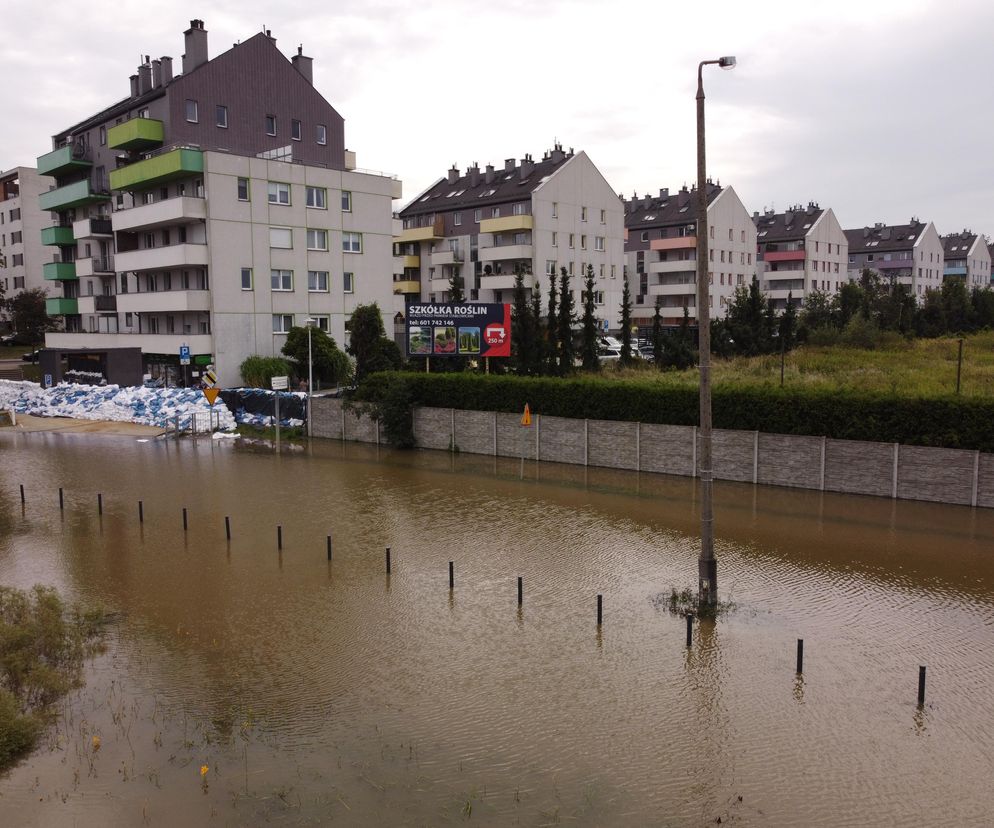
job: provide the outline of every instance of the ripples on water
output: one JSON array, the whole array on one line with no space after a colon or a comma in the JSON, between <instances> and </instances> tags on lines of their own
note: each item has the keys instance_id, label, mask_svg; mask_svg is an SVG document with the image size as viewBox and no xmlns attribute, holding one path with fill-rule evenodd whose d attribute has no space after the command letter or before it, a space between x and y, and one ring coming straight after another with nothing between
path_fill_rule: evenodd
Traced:
<instances>
[{"instance_id":1,"label":"ripples on water","mask_svg":"<svg viewBox=\"0 0 994 828\"><path fill-rule=\"evenodd\" d=\"M716 496L720 591L736 608L716 624L697 624L692 649L684 649L684 624L654 598L692 584L698 551L693 481L433 453L392 454L358 446L323 445L308 456L275 458L211 444L142 444L102 437L0 434L0 581L18 584L53 583L74 596L124 613L107 654L91 666L88 685L65 718L57 751L42 750L0 782L0 823L50 824L236 823L446 824L696 824L730 820L752 825L984 824L992 763L994 516L966 509L718 483ZM93 770L80 757L91 729L105 733ZM928 664L928 703L922 712L915 705L918 664ZM795 640L805 638L805 676L794 676ZM596 594L604 594L604 627L595 626ZM524 607L516 608L516 576L524 577ZM23 516L16 491L22 481L30 494ZM393 549L393 574L384 574L384 546ZM334 535L334 562L325 560L325 535ZM233 542L224 542L224 515L232 515ZM284 554L276 552L276 524L284 525ZM210 761L206 794L196 768ZM58 512L57 486L66 487L66 512ZM105 515L95 516L96 491L104 493ZM137 499L145 500L145 525L137 525ZM190 532L182 533L182 506L190 508ZM455 561L456 589L448 590L449 560Z\"/></svg>"}]
</instances>

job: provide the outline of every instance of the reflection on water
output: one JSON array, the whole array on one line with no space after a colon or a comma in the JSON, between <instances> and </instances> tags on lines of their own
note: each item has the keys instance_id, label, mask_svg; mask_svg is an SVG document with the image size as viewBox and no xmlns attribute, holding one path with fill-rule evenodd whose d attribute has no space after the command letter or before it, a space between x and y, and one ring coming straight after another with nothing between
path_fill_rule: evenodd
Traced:
<instances>
[{"instance_id":1,"label":"reflection on water","mask_svg":"<svg viewBox=\"0 0 994 828\"><path fill-rule=\"evenodd\" d=\"M0 433L0 580L8 584L52 583L79 599L122 613L107 653L89 667L87 688L68 705L51 741L0 782L0 824L60 825L89 824L414 824L691 824L735 821L751 825L907 823L984 824L994 755L994 562L994 514L967 508L715 483L720 592L736 609L716 623L697 625L688 650L683 619L669 615L659 597L694 582L698 523L693 480L440 453L402 453L330 442L284 457L209 442L147 443L89 435L19 435ZM918 664L929 665L928 702L920 712L916 704ZM795 639L805 638L804 679L795 675ZM596 629L596 594L604 594L604 627ZM524 577L524 606L517 608L517 576ZM392 574L385 573L384 547L392 548ZM334 537L333 562L326 561L326 535ZM93 732L103 736L98 755L89 748ZM455 561L455 589L448 590L449 560ZM58 511L58 486L65 487L66 510ZM225 542L224 516L231 517L232 540Z\"/></svg>"}]
</instances>

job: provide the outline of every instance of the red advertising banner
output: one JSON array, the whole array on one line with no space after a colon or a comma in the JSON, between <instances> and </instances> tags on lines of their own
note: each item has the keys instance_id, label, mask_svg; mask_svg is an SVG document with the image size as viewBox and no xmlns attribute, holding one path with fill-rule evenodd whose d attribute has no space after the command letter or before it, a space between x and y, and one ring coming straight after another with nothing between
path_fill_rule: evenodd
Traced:
<instances>
[{"instance_id":1,"label":"red advertising banner","mask_svg":"<svg viewBox=\"0 0 994 828\"><path fill-rule=\"evenodd\" d=\"M511 305L491 303L438 303L408 302L406 308L406 340L408 356L422 356L509 357L511 353Z\"/></svg>"}]
</instances>

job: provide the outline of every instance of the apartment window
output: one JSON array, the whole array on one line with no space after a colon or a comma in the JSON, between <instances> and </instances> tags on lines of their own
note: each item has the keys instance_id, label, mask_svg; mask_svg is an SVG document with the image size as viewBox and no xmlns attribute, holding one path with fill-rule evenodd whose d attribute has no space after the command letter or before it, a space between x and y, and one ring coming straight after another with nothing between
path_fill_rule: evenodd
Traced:
<instances>
[{"instance_id":1,"label":"apartment window","mask_svg":"<svg viewBox=\"0 0 994 828\"><path fill-rule=\"evenodd\" d=\"M558 217L558 203L553 201L552 206L552 215L553 219Z\"/></svg>"},{"instance_id":2,"label":"apartment window","mask_svg":"<svg viewBox=\"0 0 994 828\"><path fill-rule=\"evenodd\" d=\"M605 237L595 237L595 251L605 251Z\"/></svg>"},{"instance_id":3,"label":"apartment window","mask_svg":"<svg viewBox=\"0 0 994 828\"><path fill-rule=\"evenodd\" d=\"M354 291L354 274L347 271L343 273L343 292L347 294L352 294Z\"/></svg>"},{"instance_id":4,"label":"apartment window","mask_svg":"<svg viewBox=\"0 0 994 828\"><path fill-rule=\"evenodd\" d=\"M227 107L222 105L216 105L215 110L215 116L216 126L220 128L228 128L228 118Z\"/></svg>"},{"instance_id":5,"label":"apartment window","mask_svg":"<svg viewBox=\"0 0 994 828\"><path fill-rule=\"evenodd\" d=\"M640 240L643 242L647 242L649 239L649 232L647 231L643 231L640 236Z\"/></svg>"},{"instance_id":6,"label":"apartment window","mask_svg":"<svg viewBox=\"0 0 994 828\"><path fill-rule=\"evenodd\" d=\"M461 212L457 212L453 214L453 226L460 226L462 222L462 216Z\"/></svg>"},{"instance_id":7,"label":"apartment window","mask_svg":"<svg viewBox=\"0 0 994 828\"><path fill-rule=\"evenodd\" d=\"M343 232L342 236L343 252L350 253L362 253L362 234L355 232Z\"/></svg>"},{"instance_id":8,"label":"apartment window","mask_svg":"<svg viewBox=\"0 0 994 828\"><path fill-rule=\"evenodd\" d=\"M343 190L341 196L341 208L342 212L352 212L352 192Z\"/></svg>"},{"instance_id":9,"label":"apartment window","mask_svg":"<svg viewBox=\"0 0 994 828\"><path fill-rule=\"evenodd\" d=\"M720 261L721 263L725 263L725 251L721 249L720 254Z\"/></svg>"},{"instance_id":10,"label":"apartment window","mask_svg":"<svg viewBox=\"0 0 994 828\"><path fill-rule=\"evenodd\" d=\"M478 224L480 223L482 215L481 209L476 209L474 212L474 222Z\"/></svg>"},{"instance_id":11,"label":"apartment window","mask_svg":"<svg viewBox=\"0 0 994 828\"><path fill-rule=\"evenodd\" d=\"M601 211L600 209L600 222L602 225L606 224L606 210L602 209Z\"/></svg>"},{"instance_id":12,"label":"apartment window","mask_svg":"<svg viewBox=\"0 0 994 828\"><path fill-rule=\"evenodd\" d=\"M16 208L9 211L10 219L12 222L21 220L21 208Z\"/></svg>"},{"instance_id":13,"label":"apartment window","mask_svg":"<svg viewBox=\"0 0 994 828\"><path fill-rule=\"evenodd\" d=\"M24 258L23 254L12 254L12 266L23 266L23 258Z\"/></svg>"},{"instance_id":14,"label":"apartment window","mask_svg":"<svg viewBox=\"0 0 994 828\"><path fill-rule=\"evenodd\" d=\"M273 269L271 272L271 290L276 291L293 291L293 270Z\"/></svg>"},{"instance_id":15,"label":"apartment window","mask_svg":"<svg viewBox=\"0 0 994 828\"><path fill-rule=\"evenodd\" d=\"M709 227L709 233L710 239L714 239L715 237L715 229L713 225Z\"/></svg>"},{"instance_id":16,"label":"apartment window","mask_svg":"<svg viewBox=\"0 0 994 828\"><path fill-rule=\"evenodd\" d=\"M558 233L554 231L552 233L552 246L557 248L558 244Z\"/></svg>"},{"instance_id":17,"label":"apartment window","mask_svg":"<svg viewBox=\"0 0 994 828\"><path fill-rule=\"evenodd\" d=\"M570 249L574 249L575 245L575 237L573 233L570 233L568 239L568 245Z\"/></svg>"},{"instance_id":18,"label":"apartment window","mask_svg":"<svg viewBox=\"0 0 994 828\"><path fill-rule=\"evenodd\" d=\"M196 123L198 122L198 103L196 100L188 99L185 102L185 116L187 122Z\"/></svg>"},{"instance_id":19,"label":"apartment window","mask_svg":"<svg viewBox=\"0 0 994 828\"><path fill-rule=\"evenodd\" d=\"M586 222L587 220L587 207L582 205L581 210L581 221Z\"/></svg>"},{"instance_id":20,"label":"apartment window","mask_svg":"<svg viewBox=\"0 0 994 828\"><path fill-rule=\"evenodd\" d=\"M491 211L491 218L500 218L500 206L494 206Z\"/></svg>"},{"instance_id":21,"label":"apartment window","mask_svg":"<svg viewBox=\"0 0 994 828\"><path fill-rule=\"evenodd\" d=\"M101 147L106 145L106 126L99 126L99 143Z\"/></svg>"},{"instance_id":22,"label":"apartment window","mask_svg":"<svg viewBox=\"0 0 994 828\"><path fill-rule=\"evenodd\" d=\"M325 188L311 187L307 186L305 190L306 206L311 208L326 209L327 203L327 192Z\"/></svg>"},{"instance_id":23,"label":"apartment window","mask_svg":"<svg viewBox=\"0 0 994 828\"><path fill-rule=\"evenodd\" d=\"M22 231L15 231L11 233L11 244L18 244L22 243Z\"/></svg>"},{"instance_id":24,"label":"apartment window","mask_svg":"<svg viewBox=\"0 0 994 828\"><path fill-rule=\"evenodd\" d=\"M581 246L581 250L586 250L587 248L587 236L582 234L581 235L580 242Z\"/></svg>"},{"instance_id":25,"label":"apartment window","mask_svg":"<svg viewBox=\"0 0 994 828\"><path fill-rule=\"evenodd\" d=\"M611 264L610 276L612 279L616 278L616 265Z\"/></svg>"},{"instance_id":26,"label":"apartment window","mask_svg":"<svg viewBox=\"0 0 994 828\"><path fill-rule=\"evenodd\" d=\"M729 241L733 241L733 230L730 228L728 231L728 239Z\"/></svg>"},{"instance_id":27,"label":"apartment window","mask_svg":"<svg viewBox=\"0 0 994 828\"><path fill-rule=\"evenodd\" d=\"M327 145L327 130L325 125L318 124L316 127L316 143L320 145Z\"/></svg>"},{"instance_id":28,"label":"apartment window","mask_svg":"<svg viewBox=\"0 0 994 828\"><path fill-rule=\"evenodd\" d=\"M319 250L324 251L328 250L328 231L321 229L308 229L306 232L307 250Z\"/></svg>"},{"instance_id":29,"label":"apartment window","mask_svg":"<svg viewBox=\"0 0 994 828\"><path fill-rule=\"evenodd\" d=\"M604 291L594 291L594 301L595 305L604 305Z\"/></svg>"},{"instance_id":30,"label":"apartment window","mask_svg":"<svg viewBox=\"0 0 994 828\"><path fill-rule=\"evenodd\" d=\"M308 292L328 292L329 288L328 271L308 271Z\"/></svg>"},{"instance_id":31,"label":"apartment window","mask_svg":"<svg viewBox=\"0 0 994 828\"><path fill-rule=\"evenodd\" d=\"M298 141L302 140L302 125L300 120L292 119L291 124L291 139Z\"/></svg>"},{"instance_id":32,"label":"apartment window","mask_svg":"<svg viewBox=\"0 0 994 828\"><path fill-rule=\"evenodd\" d=\"M270 204L291 205L290 190L290 185L286 183L269 181L268 184L268 200Z\"/></svg>"},{"instance_id":33,"label":"apartment window","mask_svg":"<svg viewBox=\"0 0 994 828\"><path fill-rule=\"evenodd\" d=\"M237 178L237 198L241 201L250 201L250 188L249 179L245 178Z\"/></svg>"},{"instance_id":34,"label":"apartment window","mask_svg":"<svg viewBox=\"0 0 994 828\"><path fill-rule=\"evenodd\" d=\"M556 275L556 260L546 260L546 266L545 271L546 275Z\"/></svg>"},{"instance_id":35,"label":"apartment window","mask_svg":"<svg viewBox=\"0 0 994 828\"><path fill-rule=\"evenodd\" d=\"M271 248L284 249L292 249L293 245L292 240L292 228L269 227L270 245Z\"/></svg>"},{"instance_id":36,"label":"apartment window","mask_svg":"<svg viewBox=\"0 0 994 828\"><path fill-rule=\"evenodd\" d=\"M525 203L515 203L512 208L512 215L525 215Z\"/></svg>"},{"instance_id":37,"label":"apartment window","mask_svg":"<svg viewBox=\"0 0 994 828\"><path fill-rule=\"evenodd\" d=\"M288 333L293 326L293 318L292 314L273 314L272 318L273 334L283 334Z\"/></svg>"},{"instance_id":38,"label":"apartment window","mask_svg":"<svg viewBox=\"0 0 994 828\"><path fill-rule=\"evenodd\" d=\"M311 314L316 324L316 328L326 333L330 333L330 317L326 315Z\"/></svg>"},{"instance_id":39,"label":"apartment window","mask_svg":"<svg viewBox=\"0 0 994 828\"><path fill-rule=\"evenodd\" d=\"M265 115L265 124L266 134L270 136L277 136L277 120L275 115Z\"/></svg>"},{"instance_id":40,"label":"apartment window","mask_svg":"<svg viewBox=\"0 0 994 828\"><path fill-rule=\"evenodd\" d=\"M150 116L150 114L148 107L138 110L136 117L141 118L148 119Z\"/></svg>"},{"instance_id":41,"label":"apartment window","mask_svg":"<svg viewBox=\"0 0 994 828\"><path fill-rule=\"evenodd\" d=\"M745 254L744 252L740 252L740 265L744 265L745 263Z\"/></svg>"}]
</instances>

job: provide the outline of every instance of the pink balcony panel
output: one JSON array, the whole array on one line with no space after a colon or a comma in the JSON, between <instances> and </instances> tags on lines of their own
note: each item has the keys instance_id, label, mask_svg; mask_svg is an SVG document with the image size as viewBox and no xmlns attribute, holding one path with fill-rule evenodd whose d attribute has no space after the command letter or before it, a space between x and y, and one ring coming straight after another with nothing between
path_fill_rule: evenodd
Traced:
<instances>
[{"instance_id":1,"label":"pink balcony panel","mask_svg":"<svg viewBox=\"0 0 994 828\"><path fill-rule=\"evenodd\" d=\"M799 250L797 251L781 251L765 252L762 259L767 262L805 261L805 250Z\"/></svg>"},{"instance_id":2,"label":"pink balcony panel","mask_svg":"<svg viewBox=\"0 0 994 828\"><path fill-rule=\"evenodd\" d=\"M695 249L697 244L696 237L692 236L656 239L650 241L650 249L658 251L680 249Z\"/></svg>"}]
</instances>

